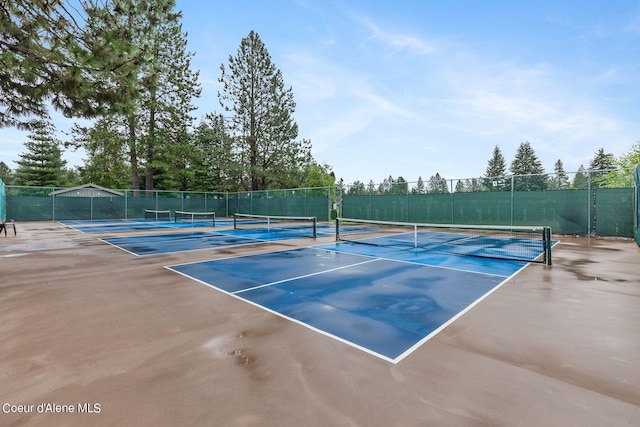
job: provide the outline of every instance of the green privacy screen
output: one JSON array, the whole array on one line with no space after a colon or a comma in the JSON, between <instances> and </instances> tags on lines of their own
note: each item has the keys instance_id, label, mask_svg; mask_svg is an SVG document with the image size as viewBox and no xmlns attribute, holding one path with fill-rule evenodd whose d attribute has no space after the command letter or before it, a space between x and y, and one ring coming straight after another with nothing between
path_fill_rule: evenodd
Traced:
<instances>
[{"instance_id":1,"label":"green privacy screen","mask_svg":"<svg viewBox=\"0 0 640 427\"><path fill-rule=\"evenodd\" d=\"M166 191L122 190L97 191L84 194L81 190L44 187L7 186L7 216L18 221L45 221L127 219L144 218L144 209L196 212L215 212L217 217L229 217L236 213L294 216L316 216L318 221L328 221L335 192L334 187L309 188L286 190L276 190L234 193L191 192L187 191Z\"/></svg>"},{"instance_id":2,"label":"green privacy screen","mask_svg":"<svg viewBox=\"0 0 640 427\"><path fill-rule=\"evenodd\" d=\"M634 222L636 237L636 241L640 246L640 164L636 164L636 169L633 175L635 179L635 197L634 210L635 208L634 215Z\"/></svg>"},{"instance_id":3,"label":"green privacy screen","mask_svg":"<svg viewBox=\"0 0 640 427\"><path fill-rule=\"evenodd\" d=\"M344 195L341 215L346 218L443 224L512 225L523 226L536 225L549 226L554 233L583 235L592 234L606 236L634 237L633 197L634 188L599 188L588 190L465 192L458 192L442 194L367 195Z\"/></svg>"},{"instance_id":4,"label":"green privacy screen","mask_svg":"<svg viewBox=\"0 0 640 427\"><path fill-rule=\"evenodd\" d=\"M6 205L0 204L0 215L17 221L122 219L143 218L145 209L202 212L215 212L217 217L230 217L235 213L292 216L315 216L318 221L329 221L335 203L342 217L349 218L426 223L454 224L548 226L557 234L635 237L640 243L638 208L640 173L637 167L634 173L636 183L635 187L532 191L458 191L440 194L379 194L375 191L358 194L341 194L337 187L327 187L228 193L174 191L112 190L104 197L90 196L74 197L55 188L7 186L0 189L6 200Z\"/></svg>"},{"instance_id":5,"label":"green privacy screen","mask_svg":"<svg viewBox=\"0 0 640 427\"><path fill-rule=\"evenodd\" d=\"M6 221L6 199L5 186L4 182L0 179L0 220L5 221Z\"/></svg>"}]
</instances>

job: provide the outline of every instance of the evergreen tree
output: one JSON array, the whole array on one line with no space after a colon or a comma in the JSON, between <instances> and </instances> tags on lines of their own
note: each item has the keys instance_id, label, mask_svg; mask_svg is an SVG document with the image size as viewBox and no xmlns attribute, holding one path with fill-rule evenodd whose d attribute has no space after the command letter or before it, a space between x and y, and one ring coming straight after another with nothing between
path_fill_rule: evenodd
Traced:
<instances>
[{"instance_id":1,"label":"evergreen tree","mask_svg":"<svg viewBox=\"0 0 640 427\"><path fill-rule=\"evenodd\" d=\"M375 183L372 181L374 180L370 180L367 186L367 193L370 194L375 194L376 192Z\"/></svg>"},{"instance_id":2,"label":"evergreen tree","mask_svg":"<svg viewBox=\"0 0 640 427\"><path fill-rule=\"evenodd\" d=\"M465 181L461 180L456 181L455 190L456 193L465 192L467 191L467 186L465 185Z\"/></svg>"},{"instance_id":3,"label":"evergreen tree","mask_svg":"<svg viewBox=\"0 0 640 427\"><path fill-rule=\"evenodd\" d=\"M588 187L588 179L587 172L583 165L580 165L580 166L574 177L573 184L573 188L578 189L587 189Z\"/></svg>"},{"instance_id":4,"label":"evergreen tree","mask_svg":"<svg viewBox=\"0 0 640 427\"><path fill-rule=\"evenodd\" d=\"M569 184L569 180L567 175L564 169L563 164L561 160L557 160L554 166L554 177L551 184L551 188L555 190L559 190L566 189Z\"/></svg>"},{"instance_id":5,"label":"evergreen tree","mask_svg":"<svg viewBox=\"0 0 640 427\"><path fill-rule=\"evenodd\" d=\"M64 144L73 147L83 147L87 156L84 160L84 166L80 168L79 173L82 182L90 182L108 188L127 188L130 181L130 170L127 161L126 145L127 135L117 121L112 116L99 119L91 128L76 126L72 129L73 140Z\"/></svg>"},{"instance_id":6,"label":"evergreen tree","mask_svg":"<svg viewBox=\"0 0 640 427\"><path fill-rule=\"evenodd\" d=\"M235 145L234 152L239 153L238 160L243 166L243 184L246 189L259 190L277 187L296 187L300 178L300 173L311 161L311 145L308 140L296 141L298 134L298 127L293 118L295 107L292 88L285 89L281 71L273 64L271 57L264 44L256 32L252 31L242 40L236 56L230 56L228 67L221 65L221 76L219 80L223 86L219 96L220 103L224 110L231 113L232 128Z\"/></svg>"},{"instance_id":7,"label":"evergreen tree","mask_svg":"<svg viewBox=\"0 0 640 427\"><path fill-rule=\"evenodd\" d=\"M397 179L393 184L392 193L395 194L404 195L408 194L408 182L401 176L400 175Z\"/></svg>"},{"instance_id":8,"label":"evergreen tree","mask_svg":"<svg viewBox=\"0 0 640 427\"><path fill-rule=\"evenodd\" d=\"M548 181L541 163L537 157L533 149L528 141L520 144L510 168L511 172L516 175L514 185L514 191L533 191L546 190L548 186Z\"/></svg>"},{"instance_id":9,"label":"evergreen tree","mask_svg":"<svg viewBox=\"0 0 640 427\"><path fill-rule=\"evenodd\" d=\"M148 16L149 33L141 35L141 45L146 46L151 58L142 70L141 85L142 92L139 124L144 124L144 134L141 141L144 148L145 180L145 190L155 189L155 180L159 180L159 188L186 190L191 177L187 167L192 153L188 131L193 121L190 113L196 109L191 100L200 96L201 90L197 81L199 73L190 71L191 58L195 55L187 51L187 40L179 20L182 15L167 8Z\"/></svg>"},{"instance_id":10,"label":"evergreen tree","mask_svg":"<svg viewBox=\"0 0 640 427\"><path fill-rule=\"evenodd\" d=\"M422 194L426 193L425 183L424 182L421 176L419 176L416 185L412 190L412 194Z\"/></svg>"},{"instance_id":11,"label":"evergreen tree","mask_svg":"<svg viewBox=\"0 0 640 427\"><path fill-rule=\"evenodd\" d=\"M391 194L393 190L394 183L395 181L394 179L391 175L383 181L378 187L378 193L381 194Z\"/></svg>"},{"instance_id":12,"label":"evergreen tree","mask_svg":"<svg viewBox=\"0 0 640 427\"><path fill-rule=\"evenodd\" d=\"M137 81L136 67L143 59L142 53L132 41L130 29L122 24L122 18L140 13L144 9L159 8L158 2L147 2L140 0L115 0L106 2L82 1L72 7L61 1L39 0L14 0L2 2L0 9L0 108L0 127L11 126L30 128L39 124L29 118L44 118L48 116L46 102L50 102L54 107L68 116L95 117L109 111L119 110L123 106L135 101L115 83L122 82L125 86Z\"/></svg>"},{"instance_id":13,"label":"evergreen tree","mask_svg":"<svg viewBox=\"0 0 640 427\"><path fill-rule=\"evenodd\" d=\"M367 191L365 187L365 184L357 180L356 179L349 187L347 193L349 195L366 195Z\"/></svg>"},{"instance_id":14,"label":"evergreen tree","mask_svg":"<svg viewBox=\"0 0 640 427\"><path fill-rule=\"evenodd\" d=\"M595 171L599 171L613 169L616 167L615 158L613 154L604 152L604 148L600 148L596 153L590 164L590 170Z\"/></svg>"},{"instance_id":15,"label":"evergreen tree","mask_svg":"<svg viewBox=\"0 0 640 427\"><path fill-rule=\"evenodd\" d=\"M18 167L16 170L15 185L34 186L59 186L64 184L65 168L66 162L62 158L61 142L54 137L54 128L49 122L40 122L31 132L28 136L29 140L24 144L27 151L19 155L21 159L17 161Z\"/></svg>"},{"instance_id":16,"label":"evergreen tree","mask_svg":"<svg viewBox=\"0 0 640 427\"><path fill-rule=\"evenodd\" d=\"M591 177L591 184L592 188L597 188L606 185L606 177L607 173L616 168L615 158L613 154L604 152L604 148L600 148L595 154L594 158L591 160L589 173Z\"/></svg>"},{"instance_id":17,"label":"evergreen tree","mask_svg":"<svg viewBox=\"0 0 640 427\"><path fill-rule=\"evenodd\" d=\"M504 177L506 174L506 163L499 146L495 145L491 159L489 159L487 168L485 174L486 179L484 180L484 184L487 190L492 191L501 191L505 190L504 181Z\"/></svg>"},{"instance_id":18,"label":"evergreen tree","mask_svg":"<svg viewBox=\"0 0 640 427\"><path fill-rule=\"evenodd\" d=\"M193 179L193 172L188 168L195 150L189 145L192 141L188 131L194 119L189 115L195 108L192 104L192 99L200 95L200 88L197 82L197 73L191 72L190 63L193 54L186 51L186 37L179 22L181 14L173 11L175 0L157 0L152 6L141 0L125 0L134 8L131 13L118 15L118 25L127 28L130 39L143 54L142 61L135 64L136 79L132 82L126 75L115 81L117 88L133 101L111 112L102 122L98 121L95 132L87 132L88 139L75 140L71 145L85 148L90 152L101 151L105 153L126 152L132 188L135 196L142 187L141 174L145 174L144 187L148 190L153 190L158 182L161 189L187 189ZM100 170L103 166L99 164L94 168L87 163L85 172ZM114 171L112 175L102 177L110 182L118 171ZM90 157L89 161L101 161L106 159ZM95 29L95 38L100 36L100 28ZM105 125L110 128L110 132L104 132ZM105 148L101 150L99 144L104 144Z\"/></svg>"},{"instance_id":19,"label":"evergreen tree","mask_svg":"<svg viewBox=\"0 0 640 427\"><path fill-rule=\"evenodd\" d=\"M436 174L430 177L428 181L427 187L428 193L433 194L445 194L450 192L448 188L446 179L440 176L438 172Z\"/></svg>"},{"instance_id":20,"label":"evergreen tree","mask_svg":"<svg viewBox=\"0 0 640 427\"><path fill-rule=\"evenodd\" d=\"M190 189L201 191L227 191L234 192L243 190L239 185L242 177L242 171L238 162L234 159L232 151L233 144L231 135L227 132L224 117L220 115L208 114L196 129L192 139L193 150L190 167L193 175L193 181Z\"/></svg>"},{"instance_id":21,"label":"evergreen tree","mask_svg":"<svg viewBox=\"0 0 640 427\"><path fill-rule=\"evenodd\" d=\"M11 184L13 180L13 173L9 166L2 161L0 161L0 178L5 184L6 185L11 185Z\"/></svg>"},{"instance_id":22,"label":"evergreen tree","mask_svg":"<svg viewBox=\"0 0 640 427\"><path fill-rule=\"evenodd\" d=\"M482 180L478 178L471 178L470 183L467 187L469 192L479 192L483 191Z\"/></svg>"}]
</instances>

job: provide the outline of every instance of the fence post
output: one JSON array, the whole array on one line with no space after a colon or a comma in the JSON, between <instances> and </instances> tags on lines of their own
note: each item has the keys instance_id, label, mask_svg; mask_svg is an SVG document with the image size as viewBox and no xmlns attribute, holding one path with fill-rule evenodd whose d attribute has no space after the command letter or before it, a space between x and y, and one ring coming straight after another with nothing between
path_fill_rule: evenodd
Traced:
<instances>
[{"instance_id":1,"label":"fence post","mask_svg":"<svg viewBox=\"0 0 640 427\"><path fill-rule=\"evenodd\" d=\"M514 224L514 200L515 184L514 186L515 180L514 181L515 175L511 175L511 193L510 214L510 225L513 226Z\"/></svg>"},{"instance_id":2,"label":"fence post","mask_svg":"<svg viewBox=\"0 0 640 427\"><path fill-rule=\"evenodd\" d=\"M451 224L455 224L454 205L454 193L453 180L454 179L450 180L450 189L451 213Z\"/></svg>"},{"instance_id":3,"label":"fence post","mask_svg":"<svg viewBox=\"0 0 640 427\"><path fill-rule=\"evenodd\" d=\"M588 181L588 187L587 208L587 235L589 239L591 236L591 230L592 226L591 221L591 208L592 204L591 195L591 171L589 170L587 171Z\"/></svg>"}]
</instances>

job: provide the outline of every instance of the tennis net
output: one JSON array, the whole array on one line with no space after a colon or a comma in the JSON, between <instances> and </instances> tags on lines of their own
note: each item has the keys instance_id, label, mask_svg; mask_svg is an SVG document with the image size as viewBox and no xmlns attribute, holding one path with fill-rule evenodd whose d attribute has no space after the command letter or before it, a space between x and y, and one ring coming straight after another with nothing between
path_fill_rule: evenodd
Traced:
<instances>
[{"instance_id":1,"label":"tennis net","mask_svg":"<svg viewBox=\"0 0 640 427\"><path fill-rule=\"evenodd\" d=\"M215 212L196 212L178 211L174 211L174 221L177 223L186 223L194 225L211 226L215 226Z\"/></svg>"},{"instance_id":2,"label":"tennis net","mask_svg":"<svg viewBox=\"0 0 640 427\"><path fill-rule=\"evenodd\" d=\"M239 230L243 229L258 233L277 233L295 237L308 237L317 238L317 222L316 217L284 216L258 215L250 214L234 213L234 229Z\"/></svg>"},{"instance_id":3,"label":"tennis net","mask_svg":"<svg viewBox=\"0 0 640 427\"><path fill-rule=\"evenodd\" d=\"M170 212L169 210L155 210L145 209L145 219L147 220L160 221L170 221L171 217Z\"/></svg>"},{"instance_id":4,"label":"tennis net","mask_svg":"<svg viewBox=\"0 0 640 427\"><path fill-rule=\"evenodd\" d=\"M551 228L543 226L509 226L431 224L394 222L341 218L336 219L336 240L386 247L406 249L424 249L460 255L551 264Z\"/></svg>"}]
</instances>

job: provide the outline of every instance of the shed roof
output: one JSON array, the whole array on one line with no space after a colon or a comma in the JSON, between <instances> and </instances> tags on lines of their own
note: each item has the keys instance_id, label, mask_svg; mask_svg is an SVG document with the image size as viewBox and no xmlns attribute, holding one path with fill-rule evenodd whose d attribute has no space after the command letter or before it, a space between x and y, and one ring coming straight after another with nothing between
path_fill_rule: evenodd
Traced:
<instances>
[{"instance_id":1,"label":"shed roof","mask_svg":"<svg viewBox=\"0 0 640 427\"><path fill-rule=\"evenodd\" d=\"M115 196L124 197L124 193L109 189L95 184L90 183L79 186L57 190L50 193L51 196L80 197L110 197Z\"/></svg>"}]
</instances>

